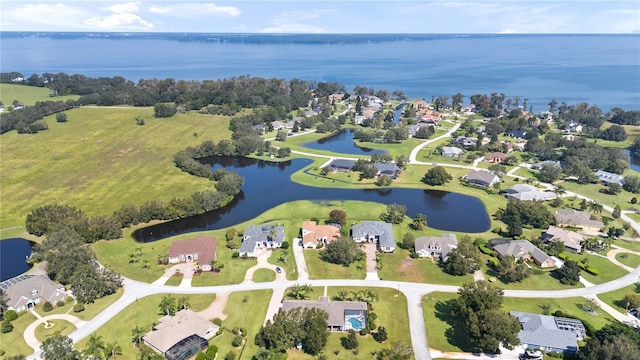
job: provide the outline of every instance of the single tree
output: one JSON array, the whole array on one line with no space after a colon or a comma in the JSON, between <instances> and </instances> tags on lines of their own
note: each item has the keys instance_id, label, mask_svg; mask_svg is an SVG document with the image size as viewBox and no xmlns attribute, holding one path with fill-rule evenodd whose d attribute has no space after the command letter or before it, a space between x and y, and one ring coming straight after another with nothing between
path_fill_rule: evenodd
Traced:
<instances>
[{"instance_id":1,"label":"single tree","mask_svg":"<svg viewBox=\"0 0 640 360\"><path fill-rule=\"evenodd\" d=\"M356 334L356 333L353 329L349 329L347 337L341 337L341 343L344 348L348 350L352 350L358 348L359 344Z\"/></svg>"},{"instance_id":2,"label":"single tree","mask_svg":"<svg viewBox=\"0 0 640 360\"><path fill-rule=\"evenodd\" d=\"M176 303L176 299L170 295L167 295L162 298L160 303L159 305L161 312L165 315L173 315L175 312L177 307Z\"/></svg>"},{"instance_id":3,"label":"single tree","mask_svg":"<svg viewBox=\"0 0 640 360\"><path fill-rule=\"evenodd\" d=\"M432 186L444 185L446 183L452 180L452 176L441 166L437 166L428 170L422 179L422 182Z\"/></svg>"},{"instance_id":4,"label":"single tree","mask_svg":"<svg viewBox=\"0 0 640 360\"><path fill-rule=\"evenodd\" d=\"M79 352L73 348L73 340L67 336L55 335L45 339L41 344L40 349L44 360L79 360L81 357Z\"/></svg>"},{"instance_id":5,"label":"single tree","mask_svg":"<svg viewBox=\"0 0 640 360\"><path fill-rule=\"evenodd\" d=\"M427 226L427 216L421 213L417 213L413 220L412 227L416 230L421 230L425 227Z\"/></svg>"},{"instance_id":6,"label":"single tree","mask_svg":"<svg viewBox=\"0 0 640 360\"><path fill-rule=\"evenodd\" d=\"M143 327L135 326L132 330L131 334L132 338L132 342L136 344L137 345L141 344L143 336L144 336L146 332L144 328Z\"/></svg>"},{"instance_id":7,"label":"single tree","mask_svg":"<svg viewBox=\"0 0 640 360\"><path fill-rule=\"evenodd\" d=\"M113 343L106 343L103 350L104 358L108 360L111 359L116 359L118 355L122 355L122 347L116 343L115 342Z\"/></svg>"},{"instance_id":8,"label":"single tree","mask_svg":"<svg viewBox=\"0 0 640 360\"><path fill-rule=\"evenodd\" d=\"M381 215L381 219L386 222L394 224L398 224L403 223L406 212L406 206L395 203L386 206L386 212Z\"/></svg>"},{"instance_id":9,"label":"single tree","mask_svg":"<svg viewBox=\"0 0 640 360\"><path fill-rule=\"evenodd\" d=\"M560 280L563 284L575 285L579 282L580 274L580 268L577 262L571 260L567 260L562 267L556 270L558 273Z\"/></svg>"},{"instance_id":10,"label":"single tree","mask_svg":"<svg viewBox=\"0 0 640 360\"><path fill-rule=\"evenodd\" d=\"M186 296L184 296L177 299L177 308L181 310L188 309L190 306L189 298ZM216 260L212 260L212 264L214 261ZM212 266L213 268L213 263Z\"/></svg>"},{"instance_id":11,"label":"single tree","mask_svg":"<svg viewBox=\"0 0 640 360\"><path fill-rule=\"evenodd\" d=\"M89 338L87 344L83 353L85 355L90 359L94 359L99 358L103 353L105 344L102 336L93 334Z\"/></svg>"},{"instance_id":12,"label":"single tree","mask_svg":"<svg viewBox=\"0 0 640 360\"><path fill-rule=\"evenodd\" d=\"M345 211L340 209L334 209L330 211L329 216L329 222L332 223L343 225L346 223L347 215Z\"/></svg>"},{"instance_id":13,"label":"single tree","mask_svg":"<svg viewBox=\"0 0 640 360\"><path fill-rule=\"evenodd\" d=\"M402 244L402 248L406 250L414 251L415 249L415 238L413 234L411 233L405 233L403 236Z\"/></svg>"}]
</instances>

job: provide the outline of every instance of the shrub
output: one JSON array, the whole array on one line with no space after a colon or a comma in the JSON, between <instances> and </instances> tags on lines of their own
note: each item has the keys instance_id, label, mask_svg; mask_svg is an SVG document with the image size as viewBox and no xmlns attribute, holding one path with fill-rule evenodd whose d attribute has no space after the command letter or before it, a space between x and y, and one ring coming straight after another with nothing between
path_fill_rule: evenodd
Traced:
<instances>
[{"instance_id":1,"label":"shrub","mask_svg":"<svg viewBox=\"0 0 640 360\"><path fill-rule=\"evenodd\" d=\"M63 301L58 301L56 304L57 307L61 307L65 305L66 303Z\"/></svg>"},{"instance_id":2,"label":"shrub","mask_svg":"<svg viewBox=\"0 0 640 360\"><path fill-rule=\"evenodd\" d=\"M243 340L241 336L235 336L231 343L233 347L238 347L242 345L242 340Z\"/></svg>"},{"instance_id":3,"label":"shrub","mask_svg":"<svg viewBox=\"0 0 640 360\"><path fill-rule=\"evenodd\" d=\"M13 326L10 321L5 320L1 322L0 329L0 333L7 333L12 331L13 330Z\"/></svg>"},{"instance_id":4,"label":"shrub","mask_svg":"<svg viewBox=\"0 0 640 360\"><path fill-rule=\"evenodd\" d=\"M242 328L239 328L240 335L243 337L246 337L248 332L247 331L246 329L241 327Z\"/></svg>"},{"instance_id":5,"label":"shrub","mask_svg":"<svg viewBox=\"0 0 640 360\"><path fill-rule=\"evenodd\" d=\"M218 318L216 318L212 320L213 323L221 327L222 325L222 319Z\"/></svg>"},{"instance_id":6,"label":"shrub","mask_svg":"<svg viewBox=\"0 0 640 360\"><path fill-rule=\"evenodd\" d=\"M73 312L78 313L84 311L85 309L84 305L82 303L78 303L73 306Z\"/></svg>"},{"instance_id":7,"label":"shrub","mask_svg":"<svg viewBox=\"0 0 640 360\"><path fill-rule=\"evenodd\" d=\"M564 354L560 352L552 351L548 352L545 354L550 357L563 359L564 358Z\"/></svg>"},{"instance_id":8,"label":"shrub","mask_svg":"<svg viewBox=\"0 0 640 360\"><path fill-rule=\"evenodd\" d=\"M218 347L215 345L210 345L207 350L206 352L209 353L217 353L218 351Z\"/></svg>"},{"instance_id":9,"label":"shrub","mask_svg":"<svg viewBox=\"0 0 640 360\"><path fill-rule=\"evenodd\" d=\"M487 247L484 245L478 245L479 250L484 254L487 255L491 256L495 256L495 252L491 249Z\"/></svg>"},{"instance_id":10,"label":"shrub","mask_svg":"<svg viewBox=\"0 0 640 360\"><path fill-rule=\"evenodd\" d=\"M9 310L5 312L3 318L7 321L11 321L15 320L18 316L18 313L14 310Z\"/></svg>"},{"instance_id":11,"label":"shrub","mask_svg":"<svg viewBox=\"0 0 640 360\"><path fill-rule=\"evenodd\" d=\"M387 340L388 336L388 335L386 330L387 329L381 326L379 327L378 327L377 331L372 334L373 338L378 342L383 342Z\"/></svg>"},{"instance_id":12,"label":"shrub","mask_svg":"<svg viewBox=\"0 0 640 360\"><path fill-rule=\"evenodd\" d=\"M48 312L53 310L53 307L51 303L47 301L47 302L44 303L43 307L43 311Z\"/></svg>"},{"instance_id":13,"label":"shrub","mask_svg":"<svg viewBox=\"0 0 640 360\"><path fill-rule=\"evenodd\" d=\"M487 259L487 264L493 266L494 268L499 266L500 262L497 258L492 257L492 258Z\"/></svg>"},{"instance_id":14,"label":"shrub","mask_svg":"<svg viewBox=\"0 0 640 360\"><path fill-rule=\"evenodd\" d=\"M562 253L561 253L557 255L557 257L563 260L567 260L568 258L568 256L566 254Z\"/></svg>"},{"instance_id":15,"label":"shrub","mask_svg":"<svg viewBox=\"0 0 640 360\"><path fill-rule=\"evenodd\" d=\"M284 241L281 246L281 248L285 250L289 248L289 243L286 241Z\"/></svg>"},{"instance_id":16,"label":"shrub","mask_svg":"<svg viewBox=\"0 0 640 360\"><path fill-rule=\"evenodd\" d=\"M225 355L224 360L235 360L236 358L236 353L232 350Z\"/></svg>"},{"instance_id":17,"label":"shrub","mask_svg":"<svg viewBox=\"0 0 640 360\"><path fill-rule=\"evenodd\" d=\"M365 336L369 334L370 332L370 330L366 327L362 329L361 329L359 333L360 333L361 336Z\"/></svg>"},{"instance_id":18,"label":"shrub","mask_svg":"<svg viewBox=\"0 0 640 360\"><path fill-rule=\"evenodd\" d=\"M232 258L235 259L239 257L239 255L240 257L239 252L233 252L232 254Z\"/></svg>"},{"instance_id":19,"label":"shrub","mask_svg":"<svg viewBox=\"0 0 640 360\"><path fill-rule=\"evenodd\" d=\"M216 333L215 336L218 336L222 334L223 333L223 329L221 326Z\"/></svg>"},{"instance_id":20,"label":"shrub","mask_svg":"<svg viewBox=\"0 0 640 360\"><path fill-rule=\"evenodd\" d=\"M196 360L205 360L207 356L205 353L201 352L196 356Z\"/></svg>"}]
</instances>

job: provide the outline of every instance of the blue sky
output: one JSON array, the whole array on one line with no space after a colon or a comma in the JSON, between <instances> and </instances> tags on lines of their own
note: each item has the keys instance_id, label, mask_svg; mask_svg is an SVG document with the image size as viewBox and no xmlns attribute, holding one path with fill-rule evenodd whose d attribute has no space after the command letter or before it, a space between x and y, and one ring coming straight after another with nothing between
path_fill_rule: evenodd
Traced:
<instances>
[{"instance_id":1,"label":"blue sky","mask_svg":"<svg viewBox=\"0 0 640 360\"><path fill-rule=\"evenodd\" d=\"M0 0L0 30L5 31L112 31L270 33L640 33L640 0L612 1L587 0L527 1L509 0L501 1L479 0L408 1L358 0L328 1L321 0L271 1L171 1L165 0L115 1L49 0Z\"/></svg>"}]
</instances>

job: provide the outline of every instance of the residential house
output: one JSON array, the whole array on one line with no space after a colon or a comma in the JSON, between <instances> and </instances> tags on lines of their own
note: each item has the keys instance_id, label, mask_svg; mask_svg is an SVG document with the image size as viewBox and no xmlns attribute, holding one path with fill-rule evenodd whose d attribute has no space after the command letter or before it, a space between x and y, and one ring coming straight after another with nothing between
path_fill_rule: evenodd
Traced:
<instances>
[{"instance_id":1,"label":"residential house","mask_svg":"<svg viewBox=\"0 0 640 360\"><path fill-rule=\"evenodd\" d=\"M8 279L0 283L0 289L6 294L7 298L6 304L8 309L17 311L18 312L33 309L36 305L48 302L55 305L58 301L66 301L69 295L64 286L51 280L45 275L21 275Z\"/></svg>"},{"instance_id":2,"label":"residential house","mask_svg":"<svg viewBox=\"0 0 640 360\"><path fill-rule=\"evenodd\" d=\"M562 242L567 250L574 253L580 253L582 250L581 243L585 240L584 236L575 232L566 230L555 226L550 226L542 235L542 240L546 242Z\"/></svg>"},{"instance_id":3,"label":"residential house","mask_svg":"<svg viewBox=\"0 0 640 360\"><path fill-rule=\"evenodd\" d=\"M552 166L557 168L560 169L562 168L560 161L556 161L546 160L547 161L542 161L535 164L531 165L531 169L538 170L542 169L542 167L547 166Z\"/></svg>"},{"instance_id":4,"label":"residential house","mask_svg":"<svg viewBox=\"0 0 640 360\"><path fill-rule=\"evenodd\" d=\"M579 133L583 131L583 127L581 124L572 121L568 123L566 129L563 131L568 132L574 132Z\"/></svg>"},{"instance_id":5,"label":"residential house","mask_svg":"<svg viewBox=\"0 0 640 360\"><path fill-rule=\"evenodd\" d=\"M430 109L430 105L425 100L421 99L420 99L413 102L412 107L417 111L427 110Z\"/></svg>"},{"instance_id":6,"label":"residential house","mask_svg":"<svg viewBox=\"0 0 640 360\"><path fill-rule=\"evenodd\" d=\"M548 122L552 122L554 118L555 113L548 111L540 111L539 113L539 117L548 121Z\"/></svg>"},{"instance_id":7,"label":"residential house","mask_svg":"<svg viewBox=\"0 0 640 360\"><path fill-rule=\"evenodd\" d=\"M340 101L344 98L344 94L340 93L336 93L329 95L329 97L328 97L330 102L336 102Z\"/></svg>"},{"instance_id":8,"label":"residential house","mask_svg":"<svg viewBox=\"0 0 640 360\"><path fill-rule=\"evenodd\" d=\"M377 168L377 174L378 176L385 175L394 178L397 176L400 171L400 169L396 164L392 163L386 163L376 162L372 164Z\"/></svg>"},{"instance_id":9,"label":"residential house","mask_svg":"<svg viewBox=\"0 0 640 360\"><path fill-rule=\"evenodd\" d=\"M258 124L253 126L253 130L254 128L258 134L259 135L264 135L266 133L266 129L264 125L260 124Z\"/></svg>"},{"instance_id":10,"label":"residential house","mask_svg":"<svg viewBox=\"0 0 640 360\"><path fill-rule=\"evenodd\" d=\"M622 186L624 183L624 177L621 175L616 174L601 170L600 170L595 173L595 174L600 180L602 182L608 184L616 184Z\"/></svg>"},{"instance_id":11,"label":"residential house","mask_svg":"<svg viewBox=\"0 0 640 360\"><path fill-rule=\"evenodd\" d=\"M365 119L370 119L374 118L375 114L377 111L378 110L368 107L363 109L362 110L362 115L363 115Z\"/></svg>"},{"instance_id":12,"label":"residential house","mask_svg":"<svg viewBox=\"0 0 640 360\"><path fill-rule=\"evenodd\" d=\"M424 127L433 126L426 123L419 123L417 124L409 125L408 129L408 133L409 137L414 137L415 135L421 127Z\"/></svg>"},{"instance_id":13,"label":"residential house","mask_svg":"<svg viewBox=\"0 0 640 360\"><path fill-rule=\"evenodd\" d=\"M163 355L170 360L187 360L208 347L208 340L214 336L220 327L188 309L178 311L174 316L167 315L159 319L159 323L152 328L152 330L143 336L144 343L157 352Z\"/></svg>"},{"instance_id":14,"label":"residential house","mask_svg":"<svg viewBox=\"0 0 640 360\"><path fill-rule=\"evenodd\" d=\"M443 261L447 261L449 253L454 249L458 247L458 242L455 234L446 233L439 236L424 236L416 238L414 247L416 254L420 257L440 258Z\"/></svg>"},{"instance_id":15,"label":"residential house","mask_svg":"<svg viewBox=\"0 0 640 360\"><path fill-rule=\"evenodd\" d=\"M524 139L527 132L523 130L512 130L507 132L507 136L518 139Z\"/></svg>"},{"instance_id":16,"label":"residential house","mask_svg":"<svg viewBox=\"0 0 640 360\"><path fill-rule=\"evenodd\" d=\"M552 192L544 191L534 186L527 184L515 184L512 188L501 191L505 197L522 201L545 201L554 199L558 196Z\"/></svg>"},{"instance_id":17,"label":"residential house","mask_svg":"<svg viewBox=\"0 0 640 360\"><path fill-rule=\"evenodd\" d=\"M308 248L316 249L319 244L326 244L339 238L341 234L340 231L340 226L336 224L319 225L314 221L304 221L301 228L303 247Z\"/></svg>"},{"instance_id":18,"label":"residential house","mask_svg":"<svg viewBox=\"0 0 640 360\"><path fill-rule=\"evenodd\" d=\"M573 319L528 313L515 311L511 311L510 315L518 318L522 329L518 334L518 338L524 347L536 349L540 349L544 351L553 351L563 353L575 353L578 349L578 341L582 341L586 334L585 328L581 321Z\"/></svg>"},{"instance_id":19,"label":"residential house","mask_svg":"<svg viewBox=\"0 0 640 360\"><path fill-rule=\"evenodd\" d=\"M458 145L466 148L471 147L475 147L477 143L477 138L469 137L457 137L456 139L452 140L452 144L454 145Z\"/></svg>"},{"instance_id":20,"label":"residential house","mask_svg":"<svg viewBox=\"0 0 640 360\"><path fill-rule=\"evenodd\" d=\"M290 121L285 122L279 121L275 121L271 122L271 126L272 126L274 130L292 130L296 121L292 120Z\"/></svg>"},{"instance_id":21,"label":"residential house","mask_svg":"<svg viewBox=\"0 0 640 360\"><path fill-rule=\"evenodd\" d=\"M500 178L497 175L490 171L484 170L471 170L464 178L467 183L483 187L489 187L495 184L500 182Z\"/></svg>"},{"instance_id":22,"label":"residential house","mask_svg":"<svg viewBox=\"0 0 640 360\"><path fill-rule=\"evenodd\" d=\"M353 240L359 243L362 242L371 242L376 243L378 250L382 252L391 252L395 251L396 244L392 226L390 223L379 221L364 221L360 223L352 225L352 236Z\"/></svg>"},{"instance_id":23,"label":"residential house","mask_svg":"<svg viewBox=\"0 0 640 360\"><path fill-rule=\"evenodd\" d=\"M505 241L501 241L493 242L492 244L495 251L502 256L511 256L515 258L515 260L531 260L538 266L542 268L551 267L555 266L555 261L544 252L527 240L511 240L505 239Z\"/></svg>"},{"instance_id":24,"label":"residential house","mask_svg":"<svg viewBox=\"0 0 640 360\"><path fill-rule=\"evenodd\" d=\"M484 158L486 162L500 164L504 162L508 155L501 152L493 152L488 154L484 156Z\"/></svg>"},{"instance_id":25,"label":"residential house","mask_svg":"<svg viewBox=\"0 0 640 360\"><path fill-rule=\"evenodd\" d=\"M570 209L561 209L556 212L555 217L556 222L557 226L562 227L572 227L590 231L600 231L604 228L604 224L600 221L596 220L592 220L590 214L586 212Z\"/></svg>"},{"instance_id":26,"label":"residential house","mask_svg":"<svg viewBox=\"0 0 640 360\"><path fill-rule=\"evenodd\" d=\"M216 249L216 238L212 236L200 236L198 237L182 240L172 242L168 252L168 261L170 264L185 263L189 263L193 262L197 264L198 268L204 271L212 271L212 262L216 260L217 256Z\"/></svg>"},{"instance_id":27,"label":"residential house","mask_svg":"<svg viewBox=\"0 0 640 360\"><path fill-rule=\"evenodd\" d=\"M355 161L353 160L341 159L333 159L327 167L329 171L334 172L348 172L352 171L355 166Z\"/></svg>"},{"instance_id":28,"label":"residential house","mask_svg":"<svg viewBox=\"0 0 640 360\"><path fill-rule=\"evenodd\" d=\"M329 297L319 297L319 301L309 300L284 300L282 304L282 310L286 312L296 308L309 309L319 309L325 311L328 315L327 323L329 331L345 331L352 330L359 331L367 326L367 303L358 301L329 301Z\"/></svg>"},{"instance_id":29,"label":"residential house","mask_svg":"<svg viewBox=\"0 0 640 360\"><path fill-rule=\"evenodd\" d=\"M455 147L443 146L441 155L447 157L458 157L463 155L464 151L461 149L457 147Z\"/></svg>"},{"instance_id":30,"label":"residential house","mask_svg":"<svg viewBox=\"0 0 640 360\"><path fill-rule=\"evenodd\" d=\"M308 110L304 110L303 112L305 116L305 117L309 118L310 117L315 116L319 114L320 113L314 110L306 109Z\"/></svg>"},{"instance_id":31,"label":"residential house","mask_svg":"<svg viewBox=\"0 0 640 360\"><path fill-rule=\"evenodd\" d=\"M239 251L239 256L254 257L258 256L258 250L264 250L280 248L285 239L284 227L279 225L251 225L246 228L243 235L243 241Z\"/></svg>"},{"instance_id":32,"label":"residential house","mask_svg":"<svg viewBox=\"0 0 640 360\"><path fill-rule=\"evenodd\" d=\"M469 104L471 105L464 106L459 109L463 112L470 113L475 113L477 110L475 105L473 104Z\"/></svg>"}]
</instances>

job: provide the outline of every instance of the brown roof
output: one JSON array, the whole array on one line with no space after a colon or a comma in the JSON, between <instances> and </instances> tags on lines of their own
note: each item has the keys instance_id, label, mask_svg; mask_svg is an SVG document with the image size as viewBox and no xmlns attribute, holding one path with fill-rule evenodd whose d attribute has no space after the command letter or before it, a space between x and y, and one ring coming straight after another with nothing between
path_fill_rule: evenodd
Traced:
<instances>
[{"instance_id":1,"label":"brown roof","mask_svg":"<svg viewBox=\"0 0 640 360\"><path fill-rule=\"evenodd\" d=\"M501 152L493 152L486 155L485 158L489 160L494 159L498 159L503 160L507 158L507 155Z\"/></svg>"},{"instance_id":2,"label":"brown roof","mask_svg":"<svg viewBox=\"0 0 640 360\"><path fill-rule=\"evenodd\" d=\"M340 237L340 229L333 225L319 225L314 221L304 221L302 227L303 240L303 244L311 243L316 244L318 243L317 239L326 239L327 243Z\"/></svg>"},{"instance_id":3,"label":"brown roof","mask_svg":"<svg viewBox=\"0 0 640 360\"><path fill-rule=\"evenodd\" d=\"M176 241L172 243L169 249L168 256L170 258L177 257L188 254L198 254L198 264L208 264L216 258L216 238L212 236L200 236L198 237Z\"/></svg>"}]
</instances>

